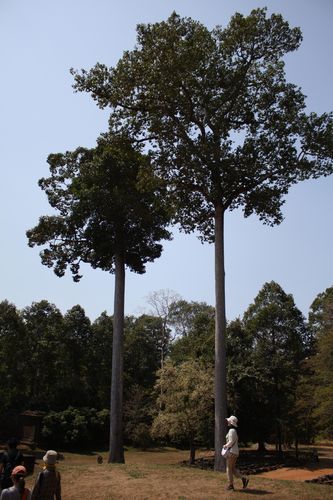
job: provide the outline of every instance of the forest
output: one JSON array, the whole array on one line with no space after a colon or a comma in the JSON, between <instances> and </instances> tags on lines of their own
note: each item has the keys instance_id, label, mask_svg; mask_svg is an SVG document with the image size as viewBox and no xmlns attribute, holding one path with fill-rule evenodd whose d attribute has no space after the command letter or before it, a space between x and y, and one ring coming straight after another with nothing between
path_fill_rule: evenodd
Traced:
<instances>
[{"instance_id":1,"label":"forest","mask_svg":"<svg viewBox=\"0 0 333 500\"><path fill-rule=\"evenodd\" d=\"M265 283L242 317L227 323L227 350L228 412L237 415L241 423L240 439L244 444L257 443L260 448L271 442L280 450L282 446L333 438L333 286L327 289L314 298L306 320L295 304L292 295L286 294L278 283ZM74 306L64 314L53 304L43 300L21 310L7 301L0 302L0 361L1 379L0 394L2 405L0 428L3 434L8 428L8 415L13 423L24 410L43 410L42 440L45 445L67 448L84 448L94 445L108 446L109 428L113 318L104 312L92 323L80 305ZM167 290L161 290L150 295L151 314L125 317L124 336L124 439L125 445L143 448L164 444L190 448L193 460L196 447L214 448L214 400L213 377L214 353L214 308L206 303L188 302Z\"/></svg>"}]
</instances>

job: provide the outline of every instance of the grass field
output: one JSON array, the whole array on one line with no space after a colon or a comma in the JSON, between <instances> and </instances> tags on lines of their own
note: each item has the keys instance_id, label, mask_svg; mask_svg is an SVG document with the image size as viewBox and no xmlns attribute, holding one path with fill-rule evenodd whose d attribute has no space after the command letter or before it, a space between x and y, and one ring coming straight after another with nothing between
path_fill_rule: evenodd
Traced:
<instances>
[{"instance_id":1,"label":"grass field","mask_svg":"<svg viewBox=\"0 0 333 500\"><path fill-rule=\"evenodd\" d=\"M216 499L244 499L268 497L273 499L324 500L333 498L333 487L306 483L302 481L296 481L274 480L258 476L250 476L250 482L247 490L241 490L241 482L236 479L235 486L237 490L233 492L226 492L226 474L180 466L179 462L188 458L188 452L171 449L162 449L143 452L136 450L130 450L126 452L125 457L126 463L121 465L115 464L107 464L107 453L93 452L76 454L64 452L64 459L59 463L58 468L62 476L62 484L63 500L76 500L84 498L88 500L135 499L169 499L182 500L199 499L203 500ZM42 460L37 460L34 476L27 477L27 486L31 486L37 473L42 465ZM103 455L103 464L97 464L97 454Z\"/></svg>"}]
</instances>

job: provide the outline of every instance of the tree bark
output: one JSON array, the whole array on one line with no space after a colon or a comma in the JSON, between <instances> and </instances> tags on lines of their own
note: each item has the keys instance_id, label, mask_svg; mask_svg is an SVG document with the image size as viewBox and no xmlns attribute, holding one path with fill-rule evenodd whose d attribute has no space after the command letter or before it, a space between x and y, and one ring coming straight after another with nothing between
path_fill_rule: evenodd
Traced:
<instances>
[{"instance_id":1,"label":"tree bark","mask_svg":"<svg viewBox=\"0 0 333 500\"><path fill-rule=\"evenodd\" d=\"M125 266L123 256L115 255L115 281L114 304L113 331L112 369L111 388L110 430L110 439L109 458L108 462L120 463L124 463L123 434L123 341L124 319L124 305L125 283Z\"/></svg>"},{"instance_id":2,"label":"tree bark","mask_svg":"<svg viewBox=\"0 0 333 500\"><path fill-rule=\"evenodd\" d=\"M260 452L265 452L266 450L265 443L263 439L259 439L258 442L258 446L257 451Z\"/></svg>"},{"instance_id":3,"label":"tree bark","mask_svg":"<svg viewBox=\"0 0 333 500\"><path fill-rule=\"evenodd\" d=\"M192 436L190 438L190 458L189 463L190 465L194 465L195 463L195 454L196 450L194 440Z\"/></svg>"},{"instance_id":4,"label":"tree bark","mask_svg":"<svg viewBox=\"0 0 333 500\"><path fill-rule=\"evenodd\" d=\"M226 370L226 324L225 301L225 280L224 257L224 211L222 206L215 207L215 297L216 301L215 320L215 423L215 451L214 470L224 472L225 470L225 461L221 455L221 451L222 447L225 442L227 409L227 393Z\"/></svg>"}]
</instances>

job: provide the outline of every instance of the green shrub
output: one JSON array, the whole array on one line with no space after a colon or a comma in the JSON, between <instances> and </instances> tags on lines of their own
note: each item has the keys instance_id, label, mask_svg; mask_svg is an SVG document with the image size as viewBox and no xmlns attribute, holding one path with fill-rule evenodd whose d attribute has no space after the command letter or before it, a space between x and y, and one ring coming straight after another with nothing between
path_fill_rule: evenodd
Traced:
<instances>
[{"instance_id":1,"label":"green shrub","mask_svg":"<svg viewBox=\"0 0 333 500\"><path fill-rule=\"evenodd\" d=\"M88 445L95 444L100 444L107 441L108 437L109 421L109 411L105 409L99 411L93 408L79 408L69 407L65 410L60 412L51 412L43 418L42 435L43 443L48 446L65 447L71 446L84 448Z\"/></svg>"}]
</instances>

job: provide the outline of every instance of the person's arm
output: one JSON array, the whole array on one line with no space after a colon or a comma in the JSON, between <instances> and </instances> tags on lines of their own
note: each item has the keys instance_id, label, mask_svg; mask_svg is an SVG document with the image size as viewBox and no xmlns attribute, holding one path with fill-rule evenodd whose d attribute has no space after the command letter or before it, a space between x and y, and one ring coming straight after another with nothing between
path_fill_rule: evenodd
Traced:
<instances>
[{"instance_id":1,"label":"person's arm","mask_svg":"<svg viewBox=\"0 0 333 500\"><path fill-rule=\"evenodd\" d=\"M235 443L237 439L237 433L235 429L230 429L227 436L227 442L225 446L227 448L232 448Z\"/></svg>"},{"instance_id":2,"label":"person's arm","mask_svg":"<svg viewBox=\"0 0 333 500\"><path fill-rule=\"evenodd\" d=\"M56 500L61 500L61 477L59 471L58 473L58 479L56 493L55 491Z\"/></svg>"},{"instance_id":3,"label":"person's arm","mask_svg":"<svg viewBox=\"0 0 333 500\"><path fill-rule=\"evenodd\" d=\"M31 500L37 499L39 494L40 488L40 481L41 475L42 473L40 472L37 477L31 493Z\"/></svg>"}]
</instances>

